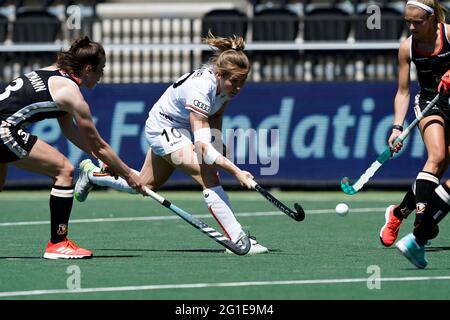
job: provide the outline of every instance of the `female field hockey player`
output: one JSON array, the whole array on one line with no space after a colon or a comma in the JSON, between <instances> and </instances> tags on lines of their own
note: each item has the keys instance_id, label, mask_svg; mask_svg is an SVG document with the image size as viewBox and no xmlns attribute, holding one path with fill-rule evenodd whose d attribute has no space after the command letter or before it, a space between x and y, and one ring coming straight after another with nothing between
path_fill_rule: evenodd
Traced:
<instances>
[{"instance_id":1,"label":"female field hockey player","mask_svg":"<svg viewBox=\"0 0 450 320\"><path fill-rule=\"evenodd\" d=\"M447 181L435 188L429 197L427 207L420 220L415 226L413 232L407 235L397 242L396 246L409 261L422 270L424 268L428 265L428 261L425 256L425 244L431 239L435 238L439 232L438 225L450 210L450 178ZM448 99L450 99L450 70L444 74L438 87L439 92L443 94Z\"/></svg>"},{"instance_id":2,"label":"female field hockey player","mask_svg":"<svg viewBox=\"0 0 450 320\"><path fill-rule=\"evenodd\" d=\"M388 140L389 145L394 152L398 152L402 147L401 143L393 144L395 139L401 134L403 122L407 112L410 94L409 89L410 80L409 76L411 61L416 65L420 89L415 98L414 112L418 113L437 95L442 77L450 67L450 25L445 24L445 8L436 1L430 0L419 0L417 1L408 1L405 8L405 19L409 25L411 36L400 45L399 54L399 83L394 105L394 123L392 133ZM386 246L391 246L396 240L402 220L408 216L411 211L416 210L416 217L414 223L414 232L399 240L396 245L403 255L420 268L424 268L427 264L424 254L424 246L427 241L437 236L439 230L436 223L432 225L428 222L433 210L432 205L436 187L438 187L441 176L447 168L450 148L449 127L450 111L448 97L442 96L436 104L419 123L419 126L428 155L427 160L423 168L419 173L412 187L408 192L399 206L391 205L386 210L386 222L380 232L380 241Z\"/></svg>"},{"instance_id":3,"label":"female field hockey player","mask_svg":"<svg viewBox=\"0 0 450 320\"><path fill-rule=\"evenodd\" d=\"M245 234L240 224L235 217L228 197L221 185L218 175L218 169L222 169L233 175L241 185L250 188L253 176L248 172L240 169L215 149L212 143L212 136L215 140L214 145L221 150L223 145L221 137L222 120L224 112L231 99L236 96L245 84L250 68L249 60L243 51L245 44L242 37L220 38L209 33L204 42L216 49L214 55L207 65L181 77L172 85L165 92L150 110L145 130L150 147L140 173L143 182L151 189L156 191L167 181L176 168L190 176L202 187L204 200L208 208L229 238L234 242L238 242ZM80 164L80 175L75 188L77 200L84 201L94 184L128 192L132 191L120 177L117 181L114 177L96 174L99 170L88 158ZM264 253L269 249L259 244L253 237L249 254Z\"/></svg>"},{"instance_id":4,"label":"female field hockey player","mask_svg":"<svg viewBox=\"0 0 450 320\"><path fill-rule=\"evenodd\" d=\"M404 16L412 35L401 43L398 54L399 60L399 71L398 88L394 103L394 123L388 143L393 152L398 152L402 147L401 142L393 146L394 141L401 133L403 129L403 123L408 110L410 98L410 73L411 61L416 66L420 90L415 97L414 108L417 115L433 99L438 92L438 86L442 76L450 67L450 25L444 23L445 8L435 0L421 0L417 1L407 1ZM415 225L419 224L422 217L425 212L430 201L429 199L434 189L439 185L439 181L447 166L450 151L449 128L450 111L448 100L442 96L436 104L419 123L419 126L428 155L427 160L422 170L418 174L414 183L399 206L392 205L387 208L385 214L386 222L380 231L380 240L383 245L390 246L396 241L402 220L407 217L415 208L416 212Z\"/></svg>"},{"instance_id":5,"label":"female field hockey player","mask_svg":"<svg viewBox=\"0 0 450 320\"><path fill-rule=\"evenodd\" d=\"M105 64L105 53L102 46L86 37L82 37L73 42L69 50L60 52L55 65L28 73L12 81L0 95L0 190L2 189L6 176L8 163L25 170L41 174L52 178L53 182L50 198L51 236L44 253L44 258L51 259L89 258L93 255L91 251L79 247L72 241L67 238L68 224L73 202L73 177L74 167L63 154L37 137L26 131L26 125L48 118L57 118L63 134L73 143L87 153L91 154L105 162L133 188L140 192L144 192L141 180L114 152L111 148L100 136L94 124L89 107L81 94L80 87L94 88L102 75Z\"/></svg>"}]
</instances>

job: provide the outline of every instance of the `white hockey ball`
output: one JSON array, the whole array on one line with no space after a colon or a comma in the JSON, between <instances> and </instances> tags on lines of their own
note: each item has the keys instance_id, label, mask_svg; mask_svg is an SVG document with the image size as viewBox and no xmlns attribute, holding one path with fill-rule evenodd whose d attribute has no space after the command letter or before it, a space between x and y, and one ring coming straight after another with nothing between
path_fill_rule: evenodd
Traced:
<instances>
[{"instance_id":1,"label":"white hockey ball","mask_svg":"<svg viewBox=\"0 0 450 320\"><path fill-rule=\"evenodd\" d=\"M348 214L349 210L349 208L347 204L343 203L338 203L340 204L337 204L335 209L336 213L337 214L341 216L346 216Z\"/></svg>"}]
</instances>

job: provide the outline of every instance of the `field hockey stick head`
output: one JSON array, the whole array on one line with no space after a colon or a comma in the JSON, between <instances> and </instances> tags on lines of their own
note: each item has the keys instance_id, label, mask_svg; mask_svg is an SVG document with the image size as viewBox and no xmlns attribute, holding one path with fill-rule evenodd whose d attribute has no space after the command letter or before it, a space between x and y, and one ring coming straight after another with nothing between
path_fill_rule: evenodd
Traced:
<instances>
[{"instance_id":1,"label":"field hockey stick head","mask_svg":"<svg viewBox=\"0 0 450 320\"><path fill-rule=\"evenodd\" d=\"M251 244L250 239L248 234L246 234L236 242L235 247L231 248L229 247L230 250L234 253L238 255L243 255L247 254L250 250L251 248Z\"/></svg>"},{"instance_id":2,"label":"field hockey stick head","mask_svg":"<svg viewBox=\"0 0 450 320\"><path fill-rule=\"evenodd\" d=\"M294 206L294 207L296 211L297 215L295 215L294 219L297 221L303 221L305 217L305 213L303 209L299 203L295 203Z\"/></svg>"},{"instance_id":3,"label":"field hockey stick head","mask_svg":"<svg viewBox=\"0 0 450 320\"><path fill-rule=\"evenodd\" d=\"M345 177L341 179L340 185L343 192L349 195L352 195L358 192L351 184L350 186L350 181L348 177Z\"/></svg>"}]
</instances>

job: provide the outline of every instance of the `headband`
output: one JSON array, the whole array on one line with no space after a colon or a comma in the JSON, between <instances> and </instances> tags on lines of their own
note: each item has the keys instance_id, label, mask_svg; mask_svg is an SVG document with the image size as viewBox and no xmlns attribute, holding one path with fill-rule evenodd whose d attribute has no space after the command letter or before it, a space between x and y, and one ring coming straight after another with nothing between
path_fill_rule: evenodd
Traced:
<instances>
[{"instance_id":1,"label":"headband","mask_svg":"<svg viewBox=\"0 0 450 320\"><path fill-rule=\"evenodd\" d=\"M434 9L431 7L418 1L414 1L410 0L411 1L408 1L406 5L411 5L419 7L423 9L429 13L433 14L434 13Z\"/></svg>"}]
</instances>

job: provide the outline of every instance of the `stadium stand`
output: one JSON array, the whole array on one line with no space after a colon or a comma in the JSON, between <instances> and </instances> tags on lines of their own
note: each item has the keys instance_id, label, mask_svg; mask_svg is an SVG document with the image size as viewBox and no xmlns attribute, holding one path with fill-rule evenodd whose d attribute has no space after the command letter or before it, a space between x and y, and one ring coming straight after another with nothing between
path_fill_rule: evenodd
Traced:
<instances>
[{"instance_id":1,"label":"stadium stand","mask_svg":"<svg viewBox=\"0 0 450 320\"><path fill-rule=\"evenodd\" d=\"M13 25L13 42L17 43L26 42L38 43L41 42L47 43L56 41L61 33L61 21L54 15L45 10L33 10L31 11L25 11L17 13Z\"/></svg>"},{"instance_id":2,"label":"stadium stand","mask_svg":"<svg viewBox=\"0 0 450 320\"><path fill-rule=\"evenodd\" d=\"M238 9L232 8L234 9L217 9L207 12L202 18L201 37L206 37L210 30L215 36L226 37L230 37L234 35L241 36L245 39L247 38L248 21L247 15ZM206 61L210 56L211 52L210 50L202 51L202 61Z\"/></svg>"},{"instance_id":3,"label":"stadium stand","mask_svg":"<svg viewBox=\"0 0 450 320\"><path fill-rule=\"evenodd\" d=\"M248 21L246 14L237 9L233 8L234 9L219 9L210 11L202 17L202 29L201 34L204 38L208 33L209 29L214 35L224 37L229 37L235 35L241 36L245 39L247 35Z\"/></svg>"},{"instance_id":4,"label":"stadium stand","mask_svg":"<svg viewBox=\"0 0 450 320\"><path fill-rule=\"evenodd\" d=\"M5 16L1 14L0 15L0 43L2 43L6 40L8 33L8 18Z\"/></svg>"},{"instance_id":5,"label":"stadium stand","mask_svg":"<svg viewBox=\"0 0 450 320\"><path fill-rule=\"evenodd\" d=\"M350 34L351 26L350 13L343 10L343 9L336 7L315 7L315 6L308 9L308 6L305 11L304 34L304 41L332 41L339 40L343 41L347 40Z\"/></svg>"},{"instance_id":6,"label":"stadium stand","mask_svg":"<svg viewBox=\"0 0 450 320\"><path fill-rule=\"evenodd\" d=\"M298 15L292 11L284 7L268 8L266 7L254 13L253 22L253 41L262 43L267 42L295 42L298 36L300 19ZM271 79L275 81L286 80L295 78L295 62L298 58L298 52L272 50L262 51L258 51L252 52L251 55L255 64L253 74L254 79Z\"/></svg>"},{"instance_id":7,"label":"stadium stand","mask_svg":"<svg viewBox=\"0 0 450 320\"><path fill-rule=\"evenodd\" d=\"M268 8L255 12L253 20L253 41L296 41L299 29L299 18L297 14L286 8Z\"/></svg>"},{"instance_id":8,"label":"stadium stand","mask_svg":"<svg viewBox=\"0 0 450 320\"><path fill-rule=\"evenodd\" d=\"M335 1L323 3L309 3L305 5L304 20L304 30L303 37L304 41L315 42L347 42L351 36L352 28L352 23L351 16L353 13L353 6ZM304 60L304 72L305 76L304 80L309 81L313 80L330 81L331 79L338 80L346 80L353 76L351 53L347 51L341 51L332 53L330 50L311 50L303 52ZM350 60L350 72L346 73L347 67Z\"/></svg>"},{"instance_id":9,"label":"stadium stand","mask_svg":"<svg viewBox=\"0 0 450 320\"><path fill-rule=\"evenodd\" d=\"M108 62L105 72L104 82L169 82L205 61L200 43L208 28L225 30L218 32L243 34L255 63L250 76L250 81L289 81L342 80L395 79L397 70L392 55L405 35L402 13L404 1L374 1L357 0L353 1L337 0L332 1L312 0L233 0L225 2L216 0L195 0L189 3L181 0L152 1L136 0L125 1L117 0L44 0L0 0L0 15L7 17L0 20L0 38L7 46L1 48L2 52L14 52L16 44L39 41L43 44L54 44L54 52L80 34L85 34L106 45ZM365 24L370 14L366 10L371 3L381 7L381 29L369 30ZM24 70L7 67L17 62L7 59L2 60L8 70L0 72L0 81L8 81L12 75L16 76ZM20 23L38 7L41 12L41 26L31 28L29 23ZM44 46L31 46L27 55L33 55L32 51L45 51ZM231 23L225 12L236 14L237 23ZM34 61L34 67L42 65L39 61ZM388 67L383 71L380 67L381 63ZM450 1L440 1L445 5L449 6ZM259 46L255 51L253 44Z\"/></svg>"},{"instance_id":10,"label":"stadium stand","mask_svg":"<svg viewBox=\"0 0 450 320\"><path fill-rule=\"evenodd\" d=\"M403 20L403 15L402 10L404 3L399 10L395 3L389 3L386 1L372 2L361 3L356 6L356 14L354 30L354 35L355 41L396 41L400 42L402 38L406 35L406 25ZM368 50L358 52L356 59L357 63L365 66L365 78L368 80L394 80L395 78L392 71L395 67L397 63L397 50L379 50L372 52ZM367 20L369 16L376 13L380 13L380 18L377 24Z\"/></svg>"},{"instance_id":11,"label":"stadium stand","mask_svg":"<svg viewBox=\"0 0 450 320\"><path fill-rule=\"evenodd\" d=\"M403 20L403 16L402 12L395 8L381 5L375 8L373 3L369 3L358 7L357 12L357 18L355 21L355 40L367 41L368 40L400 40L405 31L406 26ZM379 10L380 14L380 21L379 25L373 25L370 29L367 23L367 12L373 13Z\"/></svg>"}]
</instances>

